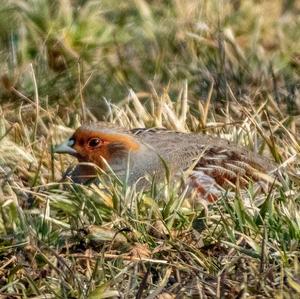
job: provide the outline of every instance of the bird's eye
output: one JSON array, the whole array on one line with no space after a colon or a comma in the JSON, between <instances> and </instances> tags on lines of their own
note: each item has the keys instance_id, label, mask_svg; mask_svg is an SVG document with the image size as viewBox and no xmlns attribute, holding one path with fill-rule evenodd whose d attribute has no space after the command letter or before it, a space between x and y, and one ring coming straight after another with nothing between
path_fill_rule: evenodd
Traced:
<instances>
[{"instance_id":1,"label":"bird's eye","mask_svg":"<svg viewBox=\"0 0 300 299\"><path fill-rule=\"evenodd\" d=\"M91 138L88 142L88 146L91 148L96 148L100 146L101 144L102 143L100 138Z\"/></svg>"}]
</instances>

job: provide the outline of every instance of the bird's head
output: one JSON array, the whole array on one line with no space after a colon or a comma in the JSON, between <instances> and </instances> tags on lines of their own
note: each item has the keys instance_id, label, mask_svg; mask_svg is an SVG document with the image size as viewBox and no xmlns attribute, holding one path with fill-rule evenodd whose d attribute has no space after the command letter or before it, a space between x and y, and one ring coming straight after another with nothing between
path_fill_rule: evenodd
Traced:
<instances>
[{"instance_id":1,"label":"bird's head","mask_svg":"<svg viewBox=\"0 0 300 299\"><path fill-rule=\"evenodd\" d=\"M63 143L54 148L54 153L66 153L76 157L81 162L89 162L94 163L104 170L105 166L103 162L103 158L110 164L111 160L119 159L123 157L127 157L128 153L131 152L138 151L140 146L138 142L128 131L114 127L114 126L101 123L97 123L93 124L83 125L76 130L72 136Z\"/></svg>"}]
</instances>

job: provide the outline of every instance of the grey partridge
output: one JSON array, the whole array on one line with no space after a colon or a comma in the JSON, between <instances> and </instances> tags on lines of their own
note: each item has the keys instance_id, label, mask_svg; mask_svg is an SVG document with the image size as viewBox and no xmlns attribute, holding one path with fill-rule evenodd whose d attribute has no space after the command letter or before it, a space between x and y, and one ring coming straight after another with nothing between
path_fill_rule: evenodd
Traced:
<instances>
[{"instance_id":1,"label":"grey partridge","mask_svg":"<svg viewBox=\"0 0 300 299\"><path fill-rule=\"evenodd\" d=\"M109 123L100 122L81 125L64 144L56 146L54 153L67 153L77 158L79 162L89 162L95 164L103 170L107 170L108 165L121 180L125 180L126 174L129 168L128 184L132 184L138 181L140 185L147 185L145 176L149 175L157 180L163 179L167 167L171 177L175 178L189 169L189 176L187 182L191 188L195 190L199 197L212 201L218 198L220 191L238 184L242 187L246 186L251 182L271 180L269 174L276 169L276 165L268 159L236 145L226 140L197 133L185 133L164 129L152 128L148 129L144 128L128 129L118 127ZM74 180L78 178L84 179L95 176L95 170L88 165L80 164L71 175Z\"/></svg>"}]
</instances>

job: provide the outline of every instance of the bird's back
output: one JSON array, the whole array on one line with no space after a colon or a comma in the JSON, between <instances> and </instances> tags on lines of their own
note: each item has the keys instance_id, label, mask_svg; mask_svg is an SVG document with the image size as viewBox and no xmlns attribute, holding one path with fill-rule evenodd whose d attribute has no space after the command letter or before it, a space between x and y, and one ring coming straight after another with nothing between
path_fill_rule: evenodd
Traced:
<instances>
[{"instance_id":1,"label":"bird's back","mask_svg":"<svg viewBox=\"0 0 300 299\"><path fill-rule=\"evenodd\" d=\"M232 182L234 185L239 177L240 184L246 184L251 180L257 181L263 178L265 174L269 173L277 167L268 159L226 140L201 134L191 133L184 133L162 129L134 129L130 131L135 137L158 153L167 163L173 171L183 171L193 166L193 172L202 173L213 178L220 186Z\"/></svg>"}]
</instances>

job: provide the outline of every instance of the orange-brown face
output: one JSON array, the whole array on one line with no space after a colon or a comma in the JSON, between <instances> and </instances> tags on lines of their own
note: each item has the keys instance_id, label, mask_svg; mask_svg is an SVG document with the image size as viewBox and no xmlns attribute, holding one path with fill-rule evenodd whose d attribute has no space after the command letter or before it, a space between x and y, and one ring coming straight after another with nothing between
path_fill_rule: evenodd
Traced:
<instances>
[{"instance_id":1,"label":"orange-brown face","mask_svg":"<svg viewBox=\"0 0 300 299\"><path fill-rule=\"evenodd\" d=\"M67 142L55 148L53 152L62 153L68 153L72 155L77 157L80 162L90 162L94 163L103 169L105 164L104 165L103 158L109 163L113 156L124 155L124 153L128 153L130 151L135 151L139 149L139 144L131 137L129 135L121 134L106 133L97 131L87 130L82 130L79 128Z\"/></svg>"},{"instance_id":2,"label":"orange-brown face","mask_svg":"<svg viewBox=\"0 0 300 299\"><path fill-rule=\"evenodd\" d=\"M77 130L74 134L69 140L71 145L73 142L72 148L76 151L77 155L76 155L79 161L90 162L94 163L100 167L103 167L103 158L109 161L110 155L108 151L108 143L106 139L105 141L101 135L100 137L98 132L81 131Z\"/></svg>"}]
</instances>

